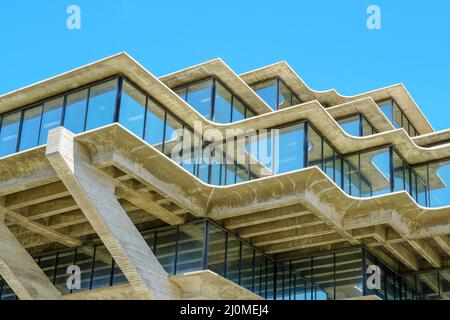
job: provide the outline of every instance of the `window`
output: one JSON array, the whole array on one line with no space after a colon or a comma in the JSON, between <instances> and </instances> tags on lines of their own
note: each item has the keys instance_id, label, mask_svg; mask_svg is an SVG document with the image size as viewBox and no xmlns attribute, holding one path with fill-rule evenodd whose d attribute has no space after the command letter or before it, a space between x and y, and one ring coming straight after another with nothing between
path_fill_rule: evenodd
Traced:
<instances>
[{"instance_id":1,"label":"window","mask_svg":"<svg viewBox=\"0 0 450 320\"><path fill-rule=\"evenodd\" d=\"M259 96L274 110L278 110L277 103L277 81L278 80L275 79L267 81L254 85L254 89Z\"/></svg>"},{"instance_id":2,"label":"window","mask_svg":"<svg viewBox=\"0 0 450 320\"><path fill-rule=\"evenodd\" d=\"M76 134L80 133L84 131L85 119L87 100L88 89L86 89L67 95L66 102L65 114L64 119L64 127L70 131Z\"/></svg>"},{"instance_id":3,"label":"window","mask_svg":"<svg viewBox=\"0 0 450 320\"><path fill-rule=\"evenodd\" d=\"M285 86L283 82L279 81L279 98L278 106L279 104L279 109L289 107L292 105L292 92Z\"/></svg>"},{"instance_id":4,"label":"window","mask_svg":"<svg viewBox=\"0 0 450 320\"><path fill-rule=\"evenodd\" d=\"M145 134L144 139L150 144L155 146L158 150L162 151L162 146L164 134L164 130L165 118L166 111L164 110L152 100L148 99L146 122Z\"/></svg>"},{"instance_id":5,"label":"window","mask_svg":"<svg viewBox=\"0 0 450 320\"><path fill-rule=\"evenodd\" d=\"M48 132L52 129L61 126L62 108L63 108L64 98L60 97L61 98L54 99L45 103L44 102L44 107L42 117L42 121L39 140L39 144L46 144L48 136Z\"/></svg>"},{"instance_id":6,"label":"window","mask_svg":"<svg viewBox=\"0 0 450 320\"><path fill-rule=\"evenodd\" d=\"M450 160L429 164L428 169L428 177L430 192L430 207L436 207L450 205Z\"/></svg>"},{"instance_id":7,"label":"window","mask_svg":"<svg viewBox=\"0 0 450 320\"><path fill-rule=\"evenodd\" d=\"M211 105L212 89L212 78L207 80L203 81L190 85L189 84L187 95L187 102L204 117L209 120L211 120L211 109L212 103Z\"/></svg>"},{"instance_id":8,"label":"window","mask_svg":"<svg viewBox=\"0 0 450 320\"><path fill-rule=\"evenodd\" d=\"M362 114L361 114L347 118L337 120L338 123L347 134L354 136L366 136L371 135L376 132L370 124Z\"/></svg>"},{"instance_id":9,"label":"window","mask_svg":"<svg viewBox=\"0 0 450 320\"><path fill-rule=\"evenodd\" d=\"M246 113L246 107L238 99L234 97L233 99L232 118L232 122L234 122L242 120L246 118L250 118L250 117L254 116L248 108L247 111L247 116Z\"/></svg>"},{"instance_id":10,"label":"window","mask_svg":"<svg viewBox=\"0 0 450 320\"><path fill-rule=\"evenodd\" d=\"M277 78L277 79L266 80L259 83L252 85L257 94L274 110L280 109L300 104L301 102L285 84L282 80Z\"/></svg>"},{"instance_id":11,"label":"window","mask_svg":"<svg viewBox=\"0 0 450 320\"><path fill-rule=\"evenodd\" d=\"M353 117L342 119L337 121L338 123L347 134L354 136L360 136L360 118L359 116L355 116Z\"/></svg>"},{"instance_id":12,"label":"window","mask_svg":"<svg viewBox=\"0 0 450 320\"><path fill-rule=\"evenodd\" d=\"M221 84L216 81L215 97L214 110L214 122L221 123L230 123L232 119L231 120L231 116L232 102L233 98L230 92L224 88Z\"/></svg>"},{"instance_id":13,"label":"window","mask_svg":"<svg viewBox=\"0 0 450 320\"><path fill-rule=\"evenodd\" d=\"M95 86L90 89L86 127L86 131L92 129L107 125L112 123L114 119L115 108L116 94L116 88L117 80L112 80Z\"/></svg>"},{"instance_id":14,"label":"window","mask_svg":"<svg viewBox=\"0 0 450 320\"><path fill-rule=\"evenodd\" d=\"M279 146L275 150L274 164L275 166L273 171L276 173L283 173L299 169L304 167L304 123L300 123L295 125L280 129L279 130L279 139L278 137Z\"/></svg>"},{"instance_id":15,"label":"window","mask_svg":"<svg viewBox=\"0 0 450 320\"><path fill-rule=\"evenodd\" d=\"M42 105L24 111L23 121L21 134L21 138L19 151L25 150L37 146L38 142L39 129L41 121Z\"/></svg>"},{"instance_id":16,"label":"window","mask_svg":"<svg viewBox=\"0 0 450 320\"><path fill-rule=\"evenodd\" d=\"M2 120L0 132L0 157L8 155L16 152L17 145L17 141L18 137L20 124L21 112L16 112L9 115L3 117Z\"/></svg>"},{"instance_id":17,"label":"window","mask_svg":"<svg viewBox=\"0 0 450 320\"><path fill-rule=\"evenodd\" d=\"M307 144L308 152L308 166L317 166L321 169L323 168L322 161L322 138L309 124L308 127L308 146Z\"/></svg>"},{"instance_id":18,"label":"window","mask_svg":"<svg viewBox=\"0 0 450 320\"><path fill-rule=\"evenodd\" d=\"M143 137L144 123L145 112L146 104L146 96L139 91L133 86L126 81L123 81L123 89L121 99L120 113L119 118L119 122L139 137Z\"/></svg>"}]
</instances>

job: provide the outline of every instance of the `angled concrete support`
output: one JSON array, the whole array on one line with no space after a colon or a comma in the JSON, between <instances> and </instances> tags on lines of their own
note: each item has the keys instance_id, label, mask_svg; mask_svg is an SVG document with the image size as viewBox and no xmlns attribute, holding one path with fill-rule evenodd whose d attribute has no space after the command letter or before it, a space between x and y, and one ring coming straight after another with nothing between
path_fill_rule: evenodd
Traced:
<instances>
[{"instance_id":1,"label":"angled concrete support","mask_svg":"<svg viewBox=\"0 0 450 320\"><path fill-rule=\"evenodd\" d=\"M47 144L46 155L52 166L94 229L117 263L135 291L142 297L150 299L174 299L180 296L178 286L170 281L167 274L148 246L145 241L115 197L115 185L90 165L90 154L82 145L73 142L73 134L62 127L50 131Z\"/></svg>"},{"instance_id":2,"label":"angled concrete support","mask_svg":"<svg viewBox=\"0 0 450 320\"><path fill-rule=\"evenodd\" d=\"M0 213L0 241L1 245L0 256L0 274L18 297L22 300L56 300L61 298L61 294L51 282L29 254L15 237L4 223L4 216Z\"/></svg>"}]
</instances>

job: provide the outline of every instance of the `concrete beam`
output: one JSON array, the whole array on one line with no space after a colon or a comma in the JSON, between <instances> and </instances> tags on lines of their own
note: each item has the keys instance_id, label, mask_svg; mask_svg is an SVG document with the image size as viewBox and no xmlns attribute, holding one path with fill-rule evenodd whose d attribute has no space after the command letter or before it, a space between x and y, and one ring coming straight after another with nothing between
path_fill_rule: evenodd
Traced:
<instances>
[{"instance_id":1,"label":"concrete beam","mask_svg":"<svg viewBox=\"0 0 450 320\"><path fill-rule=\"evenodd\" d=\"M233 218L230 218L225 221L225 227L228 229L235 229L257 224L266 223L275 221L283 219L287 219L309 214L310 212L303 207L303 206L299 204L295 204L281 208L272 209L242 216Z\"/></svg>"},{"instance_id":2,"label":"concrete beam","mask_svg":"<svg viewBox=\"0 0 450 320\"><path fill-rule=\"evenodd\" d=\"M74 135L63 127L50 130L47 144L46 155L52 166L106 247L113 257L135 291L148 299L172 299L179 296L179 288L169 281L168 275L154 255L139 232L118 201L115 196L115 185L90 165L90 152L81 145L74 142Z\"/></svg>"},{"instance_id":3,"label":"concrete beam","mask_svg":"<svg viewBox=\"0 0 450 320\"><path fill-rule=\"evenodd\" d=\"M436 251L433 247L426 242L426 240L420 239L416 240L407 240L408 243L426 260L435 268L440 268L442 267L442 263L440 255Z\"/></svg>"},{"instance_id":4,"label":"concrete beam","mask_svg":"<svg viewBox=\"0 0 450 320\"><path fill-rule=\"evenodd\" d=\"M82 241L70 236L65 235L46 226L40 224L22 215L7 208L0 206L0 211L10 220L24 228L32 232L43 236L48 239L62 244L69 247L76 247L82 245Z\"/></svg>"},{"instance_id":5,"label":"concrete beam","mask_svg":"<svg viewBox=\"0 0 450 320\"><path fill-rule=\"evenodd\" d=\"M0 220L0 242L2 245L0 252L0 274L18 297L22 300L55 300L61 297L60 293L28 253L10 231L4 223Z\"/></svg>"},{"instance_id":6,"label":"concrete beam","mask_svg":"<svg viewBox=\"0 0 450 320\"><path fill-rule=\"evenodd\" d=\"M252 238L251 243L256 246L261 246L291 241L308 238L316 236L324 235L334 233L326 224L320 224L320 225L305 227L300 227L295 229L278 232L276 232L269 234Z\"/></svg>"},{"instance_id":7,"label":"concrete beam","mask_svg":"<svg viewBox=\"0 0 450 320\"><path fill-rule=\"evenodd\" d=\"M290 230L297 228L301 226L303 227L316 225L324 223L315 216L311 214L303 216L283 220L273 221L275 222L263 223L258 225L254 225L238 229L238 233L240 237L245 238L249 238L272 233Z\"/></svg>"},{"instance_id":8,"label":"concrete beam","mask_svg":"<svg viewBox=\"0 0 450 320\"><path fill-rule=\"evenodd\" d=\"M273 254L285 252L304 249L308 248L321 246L321 245L337 243L347 241L337 234L336 233L330 234L322 236L313 237L305 239L291 241L284 243L269 245L264 247L264 251L270 254Z\"/></svg>"}]
</instances>

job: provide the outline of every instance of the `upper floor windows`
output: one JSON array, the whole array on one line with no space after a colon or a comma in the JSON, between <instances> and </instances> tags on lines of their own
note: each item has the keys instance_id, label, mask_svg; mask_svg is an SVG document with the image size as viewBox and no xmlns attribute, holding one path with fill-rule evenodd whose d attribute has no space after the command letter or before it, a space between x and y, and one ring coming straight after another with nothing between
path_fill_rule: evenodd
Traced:
<instances>
[{"instance_id":1,"label":"upper floor windows","mask_svg":"<svg viewBox=\"0 0 450 320\"><path fill-rule=\"evenodd\" d=\"M174 91L204 117L209 120L219 123L228 123L237 121L252 117L255 115L253 111L246 106L223 85L215 78L209 78L177 88Z\"/></svg>"},{"instance_id":2,"label":"upper floor windows","mask_svg":"<svg viewBox=\"0 0 450 320\"><path fill-rule=\"evenodd\" d=\"M339 119L337 121L344 131L350 135L355 136L367 136L376 133L375 129L372 126L362 114L358 115Z\"/></svg>"},{"instance_id":3,"label":"upper floor windows","mask_svg":"<svg viewBox=\"0 0 450 320\"><path fill-rule=\"evenodd\" d=\"M300 104L301 102L297 97L284 83L281 79L277 78L275 79L265 80L265 81L252 85L253 90L274 110L276 110Z\"/></svg>"},{"instance_id":4,"label":"upper floor windows","mask_svg":"<svg viewBox=\"0 0 450 320\"><path fill-rule=\"evenodd\" d=\"M419 135L419 134L411 122L399 107L395 101L395 100L391 99L391 100L384 101L378 104L381 110L397 130L399 128L404 128L405 131L412 137Z\"/></svg>"}]
</instances>

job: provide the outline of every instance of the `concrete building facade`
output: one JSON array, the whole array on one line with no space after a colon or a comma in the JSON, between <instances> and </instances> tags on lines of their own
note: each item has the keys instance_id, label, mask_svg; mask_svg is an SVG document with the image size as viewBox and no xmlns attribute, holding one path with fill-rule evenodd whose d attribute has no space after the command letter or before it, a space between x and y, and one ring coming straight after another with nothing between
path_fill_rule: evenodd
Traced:
<instances>
[{"instance_id":1,"label":"concrete building facade","mask_svg":"<svg viewBox=\"0 0 450 320\"><path fill-rule=\"evenodd\" d=\"M334 90L319 92L310 89L285 61L237 76L222 60L217 59L158 78L154 76L124 52L26 87L0 96L0 300L23 299L254 299L299 300L378 299L394 300L450 299L450 130L435 132L403 85L396 85L351 97L342 96Z\"/></svg>"}]
</instances>

